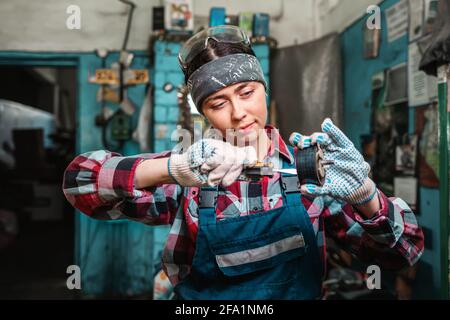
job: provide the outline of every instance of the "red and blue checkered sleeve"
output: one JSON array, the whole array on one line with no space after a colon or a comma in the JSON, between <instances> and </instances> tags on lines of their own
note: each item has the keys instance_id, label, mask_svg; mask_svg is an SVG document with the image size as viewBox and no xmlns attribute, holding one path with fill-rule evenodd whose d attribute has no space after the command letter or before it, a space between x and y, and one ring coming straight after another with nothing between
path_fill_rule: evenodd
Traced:
<instances>
[{"instance_id":1,"label":"red and blue checkered sleeve","mask_svg":"<svg viewBox=\"0 0 450 320\"><path fill-rule=\"evenodd\" d=\"M169 152L156 154L142 154L134 156L122 156L117 153L104 150L98 150L84 153L75 157L65 170L63 180L63 191L66 198L72 205L83 213L95 219L105 220L128 219L152 225L171 224L181 201L182 190L180 186L173 184L166 184L155 187L140 189L135 189L135 171L138 164L144 160L170 156Z\"/></svg>"},{"instance_id":2,"label":"red and blue checkered sleeve","mask_svg":"<svg viewBox=\"0 0 450 320\"><path fill-rule=\"evenodd\" d=\"M325 226L326 234L331 237L345 249L351 252L362 262L376 264L385 269L398 270L415 264L422 255L424 248L424 235L411 208L401 198L387 198L379 189L378 192L381 208L372 218L367 219L360 215L354 207L345 203L339 205L333 203L324 209Z\"/></svg>"}]
</instances>

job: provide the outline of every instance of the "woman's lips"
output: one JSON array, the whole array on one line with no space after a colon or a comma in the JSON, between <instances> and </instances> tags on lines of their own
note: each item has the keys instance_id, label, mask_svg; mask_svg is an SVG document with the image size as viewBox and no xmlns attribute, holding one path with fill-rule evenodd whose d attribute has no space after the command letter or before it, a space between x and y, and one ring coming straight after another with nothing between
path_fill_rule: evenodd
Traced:
<instances>
[{"instance_id":1,"label":"woman's lips","mask_svg":"<svg viewBox=\"0 0 450 320\"><path fill-rule=\"evenodd\" d=\"M239 128L238 131L242 133L246 133L250 131L254 126L256 123L256 121L255 121L251 123L246 125Z\"/></svg>"}]
</instances>

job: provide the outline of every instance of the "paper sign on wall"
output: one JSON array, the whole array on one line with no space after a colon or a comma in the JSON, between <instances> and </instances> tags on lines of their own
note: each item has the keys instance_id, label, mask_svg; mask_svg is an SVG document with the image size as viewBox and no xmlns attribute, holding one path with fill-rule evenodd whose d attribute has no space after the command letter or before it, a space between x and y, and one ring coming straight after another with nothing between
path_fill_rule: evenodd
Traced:
<instances>
[{"instance_id":1,"label":"paper sign on wall","mask_svg":"<svg viewBox=\"0 0 450 320\"><path fill-rule=\"evenodd\" d=\"M392 42L396 40L405 35L408 29L408 2L405 0L400 0L398 3L385 10L387 26L388 30L388 42Z\"/></svg>"},{"instance_id":2,"label":"paper sign on wall","mask_svg":"<svg viewBox=\"0 0 450 320\"><path fill-rule=\"evenodd\" d=\"M418 42L414 42L409 45L408 50L408 95L409 105L412 107L429 104L437 95L437 78L432 76L428 76L425 72L419 70L419 66L422 55Z\"/></svg>"},{"instance_id":3,"label":"paper sign on wall","mask_svg":"<svg viewBox=\"0 0 450 320\"><path fill-rule=\"evenodd\" d=\"M394 195L400 198L406 202L410 206L412 210L416 210L417 198L417 178L413 177L394 177Z\"/></svg>"}]
</instances>

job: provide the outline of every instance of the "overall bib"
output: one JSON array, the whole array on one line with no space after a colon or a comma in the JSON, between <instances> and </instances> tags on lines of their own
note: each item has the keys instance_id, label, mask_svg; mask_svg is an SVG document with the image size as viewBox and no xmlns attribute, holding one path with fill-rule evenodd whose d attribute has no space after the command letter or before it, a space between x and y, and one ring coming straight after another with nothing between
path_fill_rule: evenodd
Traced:
<instances>
[{"instance_id":1,"label":"overall bib","mask_svg":"<svg viewBox=\"0 0 450 320\"><path fill-rule=\"evenodd\" d=\"M186 278L176 285L174 289L178 299L213 300L213 299L228 300L297 299L317 299L321 296L322 273L322 265L312 224L305 208L302 203L296 176L282 175L280 179L283 198L283 207L259 213L216 221L215 204L217 197L217 188L203 188L200 194L199 226L191 272ZM283 168L294 167L284 161Z\"/></svg>"}]
</instances>

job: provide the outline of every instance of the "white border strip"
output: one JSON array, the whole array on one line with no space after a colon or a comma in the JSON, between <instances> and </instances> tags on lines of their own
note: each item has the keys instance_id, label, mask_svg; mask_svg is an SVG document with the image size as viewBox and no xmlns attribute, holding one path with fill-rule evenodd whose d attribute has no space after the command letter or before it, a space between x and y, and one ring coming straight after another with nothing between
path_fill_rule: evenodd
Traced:
<instances>
[{"instance_id":1,"label":"white border strip","mask_svg":"<svg viewBox=\"0 0 450 320\"><path fill-rule=\"evenodd\" d=\"M273 257L281 253L291 250L299 248L306 246L305 245L304 239L302 234L298 235L295 235L261 247L227 254L216 255L216 260L220 268L221 267L229 267L236 266L248 263L260 261L268 259Z\"/></svg>"}]
</instances>

